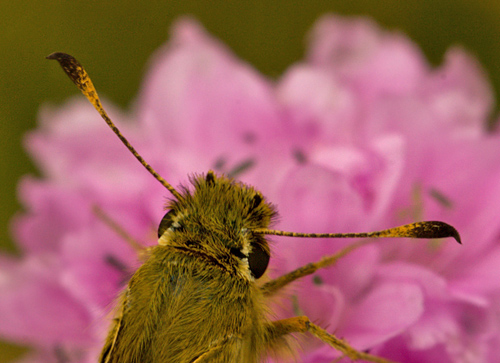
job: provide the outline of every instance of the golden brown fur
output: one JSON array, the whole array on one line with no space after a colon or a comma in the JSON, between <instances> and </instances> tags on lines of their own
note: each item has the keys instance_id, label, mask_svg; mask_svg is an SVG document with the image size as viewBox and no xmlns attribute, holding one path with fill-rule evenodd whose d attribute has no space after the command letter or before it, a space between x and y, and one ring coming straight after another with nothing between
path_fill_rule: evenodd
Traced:
<instances>
[{"instance_id":1,"label":"golden brown fur","mask_svg":"<svg viewBox=\"0 0 500 363\"><path fill-rule=\"evenodd\" d=\"M193 194L185 190L180 202L176 201L169 206L174 215L174 223L180 227L166 229L160 240L161 244L151 249L149 257L133 276L122 298L121 316L117 318L104 347L100 362L141 363L155 362L188 363L211 351L214 356L209 362L258 362L267 349L271 345L263 295L244 260L230 253L230 248L251 250L255 243L265 244L265 249L269 251L266 241L251 235L251 228L266 228L274 214L272 207L264 202L262 196L252 188L223 178L217 178L209 172L207 178L201 177L194 180L195 190Z\"/></svg>"}]
</instances>

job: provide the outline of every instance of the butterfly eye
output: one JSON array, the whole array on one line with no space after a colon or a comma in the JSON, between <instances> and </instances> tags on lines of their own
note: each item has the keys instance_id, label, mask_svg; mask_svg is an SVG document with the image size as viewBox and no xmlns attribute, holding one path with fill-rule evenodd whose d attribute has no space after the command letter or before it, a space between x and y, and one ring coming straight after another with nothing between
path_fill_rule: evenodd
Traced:
<instances>
[{"instance_id":1,"label":"butterfly eye","mask_svg":"<svg viewBox=\"0 0 500 363\"><path fill-rule=\"evenodd\" d=\"M159 225L158 232L158 238L159 238L164 234L166 230L170 228L173 223L174 212L175 211L171 210L165 214L161 221Z\"/></svg>"},{"instance_id":2,"label":"butterfly eye","mask_svg":"<svg viewBox=\"0 0 500 363\"><path fill-rule=\"evenodd\" d=\"M252 250L248 257L249 267L252 274L255 279L259 278L263 275L267 268L270 259L270 255L268 251L264 250L260 244L254 243L252 246Z\"/></svg>"}]
</instances>

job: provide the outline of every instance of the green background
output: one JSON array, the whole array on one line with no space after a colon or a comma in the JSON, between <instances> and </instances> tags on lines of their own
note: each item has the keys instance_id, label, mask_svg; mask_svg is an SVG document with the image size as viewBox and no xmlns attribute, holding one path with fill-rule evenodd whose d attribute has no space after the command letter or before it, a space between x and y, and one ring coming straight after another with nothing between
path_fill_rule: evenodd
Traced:
<instances>
[{"instance_id":1,"label":"green background","mask_svg":"<svg viewBox=\"0 0 500 363\"><path fill-rule=\"evenodd\" d=\"M356 1L342 0L275 1L267 0L241 1L131 1L5 1L0 3L0 82L0 169L1 173L0 194L0 248L15 253L15 247L9 236L9 219L21 208L16 201L16 185L23 174L37 173L21 146L22 135L28 130L36 127L37 111L42 103L59 103L78 91L63 75L57 66L43 58L54 51L64 51L84 60L102 94L125 109L137 92L146 63L152 52L167 40L170 25L178 16L189 14L200 20L209 31L228 45L238 56L252 64L265 75L277 78L291 63L300 59L303 54L306 34L316 19L322 14L329 12L370 16L386 27L403 31L419 44L433 64L439 64L446 49L459 43L477 56L491 79L496 95L500 87L500 36L500 2L492 0L360 0ZM0 344L0 363L9 362L21 352L20 348Z\"/></svg>"}]
</instances>

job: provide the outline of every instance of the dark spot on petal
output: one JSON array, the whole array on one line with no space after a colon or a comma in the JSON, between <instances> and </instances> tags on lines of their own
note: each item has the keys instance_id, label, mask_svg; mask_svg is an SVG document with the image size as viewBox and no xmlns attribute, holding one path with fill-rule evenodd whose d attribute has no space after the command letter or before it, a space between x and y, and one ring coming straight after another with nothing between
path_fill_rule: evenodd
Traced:
<instances>
[{"instance_id":1,"label":"dark spot on petal","mask_svg":"<svg viewBox=\"0 0 500 363\"><path fill-rule=\"evenodd\" d=\"M54 348L54 354L58 363L69 363L70 361L70 359L68 355L65 351L61 346L56 345Z\"/></svg>"},{"instance_id":2,"label":"dark spot on petal","mask_svg":"<svg viewBox=\"0 0 500 363\"><path fill-rule=\"evenodd\" d=\"M109 265L117 270L121 275L120 282L119 280L119 285L120 287L126 284L130 278L131 276L131 272L128 266L123 262L116 257L112 255L106 255L105 258L105 262Z\"/></svg>"},{"instance_id":3,"label":"dark spot on petal","mask_svg":"<svg viewBox=\"0 0 500 363\"><path fill-rule=\"evenodd\" d=\"M242 138L244 142L248 144L252 144L256 142L257 140L257 136L254 132L248 131L244 133L243 132Z\"/></svg>"},{"instance_id":4,"label":"dark spot on petal","mask_svg":"<svg viewBox=\"0 0 500 363\"><path fill-rule=\"evenodd\" d=\"M240 175L255 165L255 160L253 159L248 159L243 161L238 164L229 172L227 174L229 178L234 178Z\"/></svg>"},{"instance_id":5,"label":"dark spot on petal","mask_svg":"<svg viewBox=\"0 0 500 363\"><path fill-rule=\"evenodd\" d=\"M292 154L293 158L300 164L304 164L307 162L307 158L303 151L299 149L295 149Z\"/></svg>"},{"instance_id":6,"label":"dark spot on petal","mask_svg":"<svg viewBox=\"0 0 500 363\"><path fill-rule=\"evenodd\" d=\"M118 272L123 273L128 273L128 266L116 257L108 254L109 255L105 255L105 262L110 266L116 269Z\"/></svg>"},{"instance_id":7,"label":"dark spot on petal","mask_svg":"<svg viewBox=\"0 0 500 363\"><path fill-rule=\"evenodd\" d=\"M221 156L215 161L215 163L212 169L222 172L223 171L226 164L227 160L225 157Z\"/></svg>"},{"instance_id":8,"label":"dark spot on petal","mask_svg":"<svg viewBox=\"0 0 500 363\"><path fill-rule=\"evenodd\" d=\"M315 285L319 286L323 284L323 279L318 275L314 275L312 279L314 285Z\"/></svg>"},{"instance_id":9,"label":"dark spot on petal","mask_svg":"<svg viewBox=\"0 0 500 363\"><path fill-rule=\"evenodd\" d=\"M429 195L435 200L442 206L448 209L452 209L454 204L452 200L443 193L435 188L431 188L429 191Z\"/></svg>"}]
</instances>

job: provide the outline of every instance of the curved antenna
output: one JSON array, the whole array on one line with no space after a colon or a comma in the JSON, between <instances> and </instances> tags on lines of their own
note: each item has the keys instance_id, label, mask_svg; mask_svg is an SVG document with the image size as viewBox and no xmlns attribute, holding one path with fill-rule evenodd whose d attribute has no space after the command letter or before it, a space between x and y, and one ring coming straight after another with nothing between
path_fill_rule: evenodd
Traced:
<instances>
[{"instance_id":1,"label":"curved antenna","mask_svg":"<svg viewBox=\"0 0 500 363\"><path fill-rule=\"evenodd\" d=\"M178 200L182 199L181 194L164 179L141 157L135 149L122 134L109 117L103 107L91 80L84 68L75 58L67 54L59 52L54 52L45 58L58 61L64 71L86 97L89 100L105 121L122 142L143 166Z\"/></svg>"},{"instance_id":2,"label":"curved antenna","mask_svg":"<svg viewBox=\"0 0 500 363\"><path fill-rule=\"evenodd\" d=\"M458 231L452 226L446 223L438 221L426 221L422 222L418 222L379 231L362 233L304 233L290 232L278 230L262 229L256 229L251 231L256 234L284 236L292 237L327 238L395 238L399 237L416 238L425 238L427 239L453 237L460 245L462 243Z\"/></svg>"}]
</instances>

